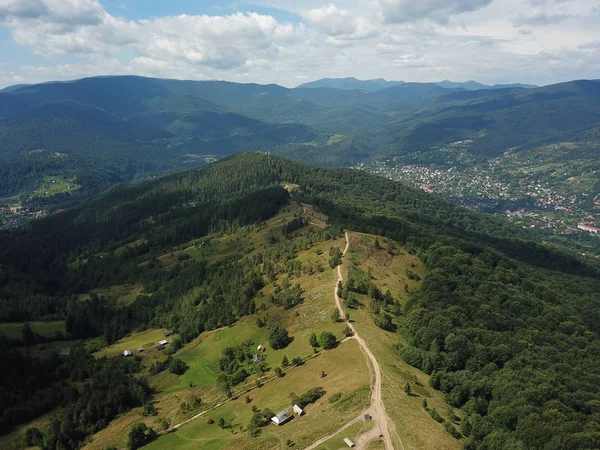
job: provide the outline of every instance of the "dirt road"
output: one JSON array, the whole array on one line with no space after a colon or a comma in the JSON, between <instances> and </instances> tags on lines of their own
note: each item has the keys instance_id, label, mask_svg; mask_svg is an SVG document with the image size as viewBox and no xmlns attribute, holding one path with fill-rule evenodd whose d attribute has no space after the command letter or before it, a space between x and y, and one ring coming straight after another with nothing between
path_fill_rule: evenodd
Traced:
<instances>
[{"instance_id":1,"label":"dirt road","mask_svg":"<svg viewBox=\"0 0 600 450\"><path fill-rule=\"evenodd\" d=\"M353 331L353 338L356 339L370 364L370 369L374 377L371 396L371 405L357 417L337 430L320 439L305 449L312 450L334 436L338 434L357 422L363 419L365 414L371 415L374 425L371 430L361 435L355 439L355 444L357 449L361 449L366 448L367 444L374 439L379 439L379 436L383 435L383 440L386 450L394 450L390 434L394 429L392 424L385 410L381 394L381 372L380 367L375 357L364 340L357 332L354 326L351 322L347 322L348 327ZM343 278L341 270L341 264L337 266L338 276L334 288L334 296L336 305L343 319L345 316L337 291L338 283L343 282ZM346 245L341 256L345 256L350 244L348 232L345 233ZM405 450L399 437L396 432L396 434L402 450Z\"/></svg>"}]
</instances>

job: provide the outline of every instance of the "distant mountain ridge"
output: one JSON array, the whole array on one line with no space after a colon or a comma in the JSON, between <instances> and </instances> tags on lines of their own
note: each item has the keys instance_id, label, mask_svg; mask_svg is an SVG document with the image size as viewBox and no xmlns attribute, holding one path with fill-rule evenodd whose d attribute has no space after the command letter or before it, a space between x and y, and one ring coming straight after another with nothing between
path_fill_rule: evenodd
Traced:
<instances>
[{"instance_id":1,"label":"distant mountain ridge","mask_svg":"<svg viewBox=\"0 0 600 450\"><path fill-rule=\"evenodd\" d=\"M410 157L413 162L444 160L443 148L453 142L471 140L470 154L482 160L499 155L513 147L520 151L530 146L558 142L592 141L600 132L599 81L580 80L536 88L526 88L522 85L485 85L472 81L464 83L443 82L434 83L392 82L380 79L362 81L354 78L325 80L330 87L302 87L291 89L276 85L245 84L222 81L169 80L134 76L104 76L71 81L18 86L0 91L0 196L13 196L25 192L15 181L28 176L27 186L32 188L42 175L71 176L80 168L97 170L98 174L90 188L185 168L243 151L266 151L305 162L327 166L352 166L358 163L398 157ZM57 152L69 156L50 159ZM79 179L86 186L83 174Z\"/></svg>"},{"instance_id":2,"label":"distant mountain ridge","mask_svg":"<svg viewBox=\"0 0 600 450\"><path fill-rule=\"evenodd\" d=\"M326 78L302 84L296 87L301 89L308 88L331 88L349 90L363 90L373 92L395 86L404 84L406 82L400 81L388 81L382 78L366 80L362 80L352 77L348 77L346 78Z\"/></svg>"},{"instance_id":3,"label":"distant mountain ridge","mask_svg":"<svg viewBox=\"0 0 600 450\"><path fill-rule=\"evenodd\" d=\"M375 92L397 86L408 84L416 84L403 81L389 81L383 78L367 80L360 80L352 77L346 78L325 78L311 82L305 83L298 86L297 89L316 88L331 88L347 90L363 90L371 92ZM488 85L472 80L464 82L455 82L448 80L434 83L424 83L427 84L434 84L447 89L462 89L471 91L478 90L513 88L531 89L539 87L535 85L518 83Z\"/></svg>"}]
</instances>

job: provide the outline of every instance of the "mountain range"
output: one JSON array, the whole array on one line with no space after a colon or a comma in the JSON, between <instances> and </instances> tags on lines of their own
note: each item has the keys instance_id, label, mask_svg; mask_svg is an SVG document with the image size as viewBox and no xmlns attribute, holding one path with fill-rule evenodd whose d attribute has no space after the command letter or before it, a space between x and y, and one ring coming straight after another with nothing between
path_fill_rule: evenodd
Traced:
<instances>
[{"instance_id":1,"label":"mountain range","mask_svg":"<svg viewBox=\"0 0 600 450\"><path fill-rule=\"evenodd\" d=\"M347 166L379 159L402 158L425 162L447 160L446 146L454 142L469 140L469 156L482 163L509 150L523 151L536 146L569 141L588 142L597 140L600 128L600 81L582 80L541 87L519 85L487 86L478 84L386 82L382 80L335 79L293 89L272 85L244 84L219 81L185 81L125 76L88 78L74 81L17 86L0 91L0 159L0 197L23 196L39 187L45 176L77 177L82 187L73 195L56 197L63 201L98 192L117 182L133 180L195 165L241 151L265 151L302 161L329 166Z\"/></svg>"},{"instance_id":2,"label":"mountain range","mask_svg":"<svg viewBox=\"0 0 600 450\"><path fill-rule=\"evenodd\" d=\"M346 78L325 78L314 81L301 84L297 88L330 88L350 90L362 90L374 92L388 88L405 84L407 83L403 81L389 81L382 78L367 80L360 80L352 77ZM464 82L455 82L448 80L442 80L444 81L433 83L444 88L454 89L475 90L501 89L508 88L520 88L531 89L539 86L519 83L488 85L477 82L472 80Z\"/></svg>"}]
</instances>

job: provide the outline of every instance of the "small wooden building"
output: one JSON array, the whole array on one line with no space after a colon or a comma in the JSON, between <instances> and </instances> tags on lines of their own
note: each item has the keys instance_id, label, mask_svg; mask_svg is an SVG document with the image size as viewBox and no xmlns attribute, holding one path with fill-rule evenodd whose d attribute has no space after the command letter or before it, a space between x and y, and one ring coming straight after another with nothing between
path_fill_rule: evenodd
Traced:
<instances>
[{"instance_id":1,"label":"small wooden building","mask_svg":"<svg viewBox=\"0 0 600 450\"><path fill-rule=\"evenodd\" d=\"M286 409L271 418L271 421L278 426L280 426L289 421L294 416L290 413L289 409Z\"/></svg>"}]
</instances>

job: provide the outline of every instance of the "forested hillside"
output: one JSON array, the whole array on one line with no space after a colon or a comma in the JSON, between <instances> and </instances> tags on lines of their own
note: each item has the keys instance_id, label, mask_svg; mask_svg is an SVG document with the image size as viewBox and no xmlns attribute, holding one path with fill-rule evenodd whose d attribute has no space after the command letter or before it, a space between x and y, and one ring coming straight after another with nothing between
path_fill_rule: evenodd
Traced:
<instances>
[{"instance_id":1,"label":"forested hillside","mask_svg":"<svg viewBox=\"0 0 600 450\"><path fill-rule=\"evenodd\" d=\"M382 313L391 315L408 345L397 347L397 357L430 374L433 387L442 391L450 404L466 412L460 426L466 449L591 449L599 447L600 399L600 334L600 265L596 258L583 256L556 244L546 243L544 233L513 227L490 216L464 209L424 192L355 170L316 168L261 154L239 154L201 169L174 174L155 180L117 188L88 204L30 224L23 230L0 234L0 305L4 320L65 319L68 332L80 340L103 335L110 344L132 330L150 326L172 328L187 342L206 330L231 324L256 310L258 292L273 273L295 270L293 243L271 242L266 249L240 249L217 264L194 260L164 267L158 259L186 242L198 246L207 234L232 230L269 219L290 201L290 193L281 186L286 182L295 201L312 204L329 217L330 228L306 236L306 241L338 237L343 229L373 234L397 243L426 263L422 284L397 311L391 306ZM105 403L94 414L81 412L88 391L78 383L94 372L95 383L102 387L104 370L117 370L124 389L136 393L119 405L120 411L145 402L148 394L143 384L135 387L135 365L103 366L72 374L77 369L62 365L56 377L41 376L59 366L37 367L30 356L16 353L10 340L1 339L3 357L14 362L4 377L11 382L10 393L24 392L28 395L3 393L2 428L4 432L60 404L67 408L44 438L45 448L73 448L83 437L104 427L115 415L113 397L91 401ZM142 284L144 294L126 305L95 298L90 301L78 300L78 295L105 284ZM42 405L36 400L51 388L57 395ZM90 367L82 347L77 365ZM25 385L24 371L34 371L33 380ZM368 288L365 295L377 297L382 293ZM285 229L292 233L298 224Z\"/></svg>"},{"instance_id":2,"label":"forested hillside","mask_svg":"<svg viewBox=\"0 0 600 450\"><path fill-rule=\"evenodd\" d=\"M406 164L444 164L456 167L483 165L508 151L519 152L543 145L571 142L596 143L600 123L598 82L582 80L537 88L519 85L493 86L464 83L424 83L346 80L326 80L294 89L273 85L244 84L216 81L185 81L123 76L90 78L68 82L20 86L0 92L0 157L1 161L0 197L27 204L35 196L27 195L39 188L47 177L77 178L82 188L67 195L40 197L33 203L57 208L83 199L117 182L128 181L205 163L241 151L268 151L289 158L318 165L345 166L390 159ZM446 146L463 141L472 142L466 155L449 154Z\"/></svg>"}]
</instances>

